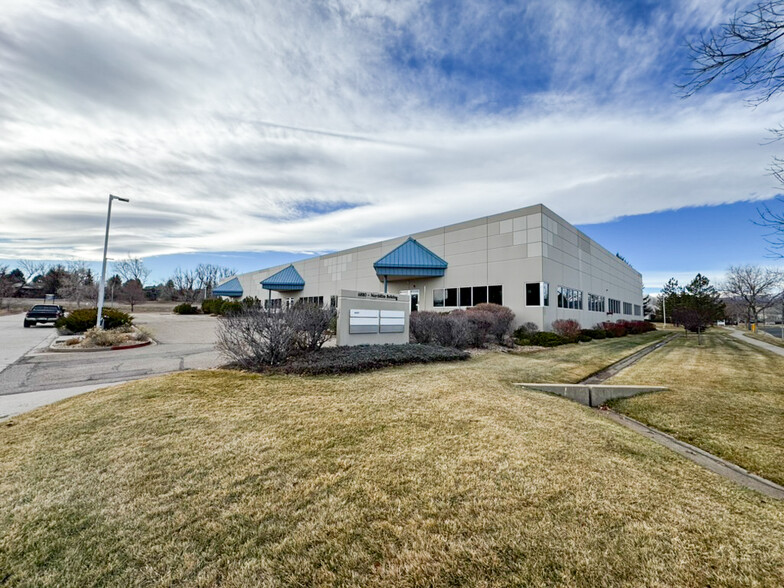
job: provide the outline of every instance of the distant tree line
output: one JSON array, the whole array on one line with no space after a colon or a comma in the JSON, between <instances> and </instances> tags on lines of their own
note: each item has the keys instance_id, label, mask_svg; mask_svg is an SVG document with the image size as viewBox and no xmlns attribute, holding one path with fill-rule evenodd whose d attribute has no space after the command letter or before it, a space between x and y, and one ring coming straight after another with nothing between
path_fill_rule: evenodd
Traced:
<instances>
[{"instance_id":1,"label":"distant tree line","mask_svg":"<svg viewBox=\"0 0 784 588\"><path fill-rule=\"evenodd\" d=\"M196 302L211 297L213 289L223 280L237 273L233 268L211 264L198 264L195 268L185 269L178 267L166 281L155 284L146 284L151 272L141 258L129 257L111 264L112 275L106 277L105 298L107 304L121 302L130 305L132 311L135 305L150 301ZM0 298L43 298L47 295L52 295L69 301L78 308L84 304L96 305L100 278L96 277L86 263L81 261L52 264L35 260L19 260L14 270L7 265L0 265Z\"/></svg>"}]
</instances>

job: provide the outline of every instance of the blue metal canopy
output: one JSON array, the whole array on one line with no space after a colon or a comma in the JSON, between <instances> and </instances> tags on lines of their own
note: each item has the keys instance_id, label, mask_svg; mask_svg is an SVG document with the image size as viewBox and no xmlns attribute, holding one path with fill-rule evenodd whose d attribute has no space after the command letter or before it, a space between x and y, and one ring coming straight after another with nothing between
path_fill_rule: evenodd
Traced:
<instances>
[{"instance_id":1,"label":"blue metal canopy","mask_svg":"<svg viewBox=\"0 0 784 588\"><path fill-rule=\"evenodd\" d=\"M213 289L213 295L219 296L236 297L241 297L243 294L243 290L238 279L235 277Z\"/></svg>"},{"instance_id":2,"label":"blue metal canopy","mask_svg":"<svg viewBox=\"0 0 784 588\"><path fill-rule=\"evenodd\" d=\"M261 283L263 289L279 291L298 291L303 289L305 285L305 281L297 271L292 264L282 270L265 279Z\"/></svg>"},{"instance_id":3,"label":"blue metal canopy","mask_svg":"<svg viewBox=\"0 0 784 588\"><path fill-rule=\"evenodd\" d=\"M438 277L443 276L448 264L438 256L409 236L405 242L374 263L377 275L388 277L399 276L422 277Z\"/></svg>"}]
</instances>

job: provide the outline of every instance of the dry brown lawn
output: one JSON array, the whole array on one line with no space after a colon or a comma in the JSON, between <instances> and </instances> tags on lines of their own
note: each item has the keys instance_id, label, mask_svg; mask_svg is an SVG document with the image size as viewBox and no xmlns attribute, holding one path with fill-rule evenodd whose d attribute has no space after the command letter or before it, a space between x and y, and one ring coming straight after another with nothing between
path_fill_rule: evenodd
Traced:
<instances>
[{"instance_id":1,"label":"dry brown lawn","mask_svg":"<svg viewBox=\"0 0 784 588\"><path fill-rule=\"evenodd\" d=\"M531 354L488 353L460 363L398 368L360 375L310 378L251 375L226 371L184 373L129 384L73 398L15 419L13 426L0 426L0 584L38 586L149 585L240 586L781 586L784 582L784 505L722 479L584 408L560 398L513 388L511 381L580 379L654 336L563 347Z\"/></svg>"},{"instance_id":2,"label":"dry brown lawn","mask_svg":"<svg viewBox=\"0 0 784 588\"><path fill-rule=\"evenodd\" d=\"M731 337L725 330L711 330L704 337L704 345L699 346L695 335L675 340L607 382L613 384L631 383L664 385L670 390L613 402L612 406L617 410L715 454L780 484L784 484L784 358Z\"/></svg>"}]
</instances>

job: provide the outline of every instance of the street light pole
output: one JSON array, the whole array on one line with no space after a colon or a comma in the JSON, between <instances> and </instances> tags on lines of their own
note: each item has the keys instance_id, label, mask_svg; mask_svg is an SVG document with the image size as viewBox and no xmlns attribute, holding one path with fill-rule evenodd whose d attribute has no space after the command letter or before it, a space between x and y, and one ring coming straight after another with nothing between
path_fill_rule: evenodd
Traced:
<instances>
[{"instance_id":1,"label":"street light pole","mask_svg":"<svg viewBox=\"0 0 784 588\"><path fill-rule=\"evenodd\" d=\"M102 267L101 279L99 287L98 304L97 312L96 327L103 328L103 318L102 313L104 304L106 271L108 243L110 223L112 205L112 201L116 199L123 202L129 202L129 199L123 198L110 194L109 197L107 217L105 237Z\"/></svg>"},{"instance_id":2,"label":"street light pole","mask_svg":"<svg viewBox=\"0 0 784 588\"><path fill-rule=\"evenodd\" d=\"M666 328L666 296L662 296L662 300L663 318L663 328L667 329Z\"/></svg>"}]
</instances>

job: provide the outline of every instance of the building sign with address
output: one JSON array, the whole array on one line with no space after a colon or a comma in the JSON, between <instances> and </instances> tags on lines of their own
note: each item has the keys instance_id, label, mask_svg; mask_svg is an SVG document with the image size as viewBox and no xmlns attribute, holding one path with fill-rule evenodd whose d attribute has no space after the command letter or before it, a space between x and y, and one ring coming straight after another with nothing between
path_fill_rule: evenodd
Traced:
<instances>
[{"instance_id":1,"label":"building sign with address","mask_svg":"<svg viewBox=\"0 0 784 588\"><path fill-rule=\"evenodd\" d=\"M338 300L338 345L382 344L387 343L408 343L408 322L410 307L408 296L391 294L343 290Z\"/></svg>"}]
</instances>

